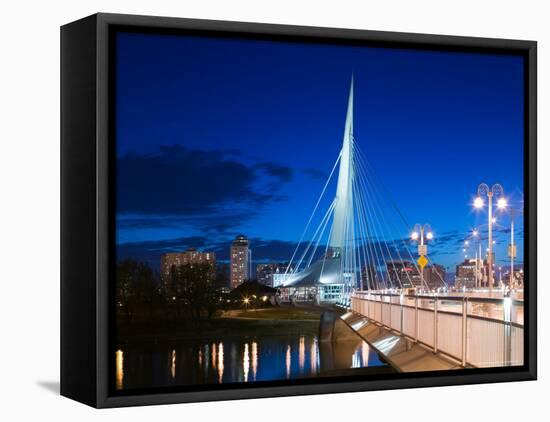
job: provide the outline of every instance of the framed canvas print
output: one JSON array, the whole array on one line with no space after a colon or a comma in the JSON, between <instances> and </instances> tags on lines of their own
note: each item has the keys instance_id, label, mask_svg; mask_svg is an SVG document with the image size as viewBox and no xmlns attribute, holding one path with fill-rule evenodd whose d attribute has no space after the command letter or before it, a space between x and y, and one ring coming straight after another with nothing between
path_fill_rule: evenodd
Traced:
<instances>
[{"instance_id":1,"label":"framed canvas print","mask_svg":"<svg viewBox=\"0 0 550 422\"><path fill-rule=\"evenodd\" d=\"M526 380L536 379L536 42L120 15L97 14L61 27L61 394L96 407L106 407Z\"/></svg>"}]
</instances>

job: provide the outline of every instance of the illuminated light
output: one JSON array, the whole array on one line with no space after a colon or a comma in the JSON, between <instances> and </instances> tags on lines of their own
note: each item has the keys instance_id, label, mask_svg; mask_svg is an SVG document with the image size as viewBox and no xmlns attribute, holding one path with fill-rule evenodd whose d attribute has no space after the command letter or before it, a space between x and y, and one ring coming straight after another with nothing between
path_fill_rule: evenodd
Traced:
<instances>
[{"instance_id":1,"label":"illuminated light","mask_svg":"<svg viewBox=\"0 0 550 422\"><path fill-rule=\"evenodd\" d=\"M464 242L466 246L469 245L469 241L465 240L467 241Z\"/></svg>"},{"instance_id":2,"label":"illuminated light","mask_svg":"<svg viewBox=\"0 0 550 422\"><path fill-rule=\"evenodd\" d=\"M478 197L475 198L473 204L474 208L480 209L481 208L484 206L484 202L482 198L478 196Z\"/></svg>"},{"instance_id":3,"label":"illuminated light","mask_svg":"<svg viewBox=\"0 0 550 422\"><path fill-rule=\"evenodd\" d=\"M411 237L413 240L417 240L419 237L419 233L415 231L416 232L412 232Z\"/></svg>"},{"instance_id":4,"label":"illuminated light","mask_svg":"<svg viewBox=\"0 0 550 422\"><path fill-rule=\"evenodd\" d=\"M502 209L501 210L506 208L508 204L505 198L499 198L497 202L497 205L498 209Z\"/></svg>"},{"instance_id":5,"label":"illuminated light","mask_svg":"<svg viewBox=\"0 0 550 422\"><path fill-rule=\"evenodd\" d=\"M478 230L473 230L473 236L478 236Z\"/></svg>"},{"instance_id":6,"label":"illuminated light","mask_svg":"<svg viewBox=\"0 0 550 422\"><path fill-rule=\"evenodd\" d=\"M493 224L496 223L496 218L494 217L493 216L492 221Z\"/></svg>"},{"instance_id":7,"label":"illuminated light","mask_svg":"<svg viewBox=\"0 0 550 422\"><path fill-rule=\"evenodd\" d=\"M264 295L262 298L262 301L265 302L267 301L267 296Z\"/></svg>"},{"instance_id":8,"label":"illuminated light","mask_svg":"<svg viewBox=\"0 0 550 422\"><path fill-rule=\"evenodd\" d=\"M244 298L243 301L243 303L248 304L249 302L249 298Z\"/></svg>"},{"instance_id":9,"label":"illuminated light","mask_svg":"<svg viewBox=\"0 0 550 422\"><path fill-rule=\"evenodd\" d=\"M428 240L434 239L433 238L434 236L432 232L428 232L426 236Z\"/></svg>"}]
</instances>

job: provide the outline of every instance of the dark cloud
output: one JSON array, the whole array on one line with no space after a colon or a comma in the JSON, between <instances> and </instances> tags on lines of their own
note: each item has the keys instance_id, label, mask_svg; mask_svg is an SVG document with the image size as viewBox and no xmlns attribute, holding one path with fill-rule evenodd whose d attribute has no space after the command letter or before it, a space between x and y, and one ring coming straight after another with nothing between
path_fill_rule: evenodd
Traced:
<instances>
[{"instance_id":1,"label":"dark cloud","mask_svg":"<svg viewBox=\"0 0 550 422\"><path fill-rule=\"evenodd\" d=\"M117 220L117 228L122 230L141 229L168 229L183 230L186 228L191 227L196 230L206 233L214 232L221 233L236 229L242 222L257 215L254 210L249 210L245 212L232 211L234 212L229 212L225 215L211 214L183 216L141 216L135 217L129 216L119 217Z\"/></svg>"},{"instance_id":2,"label":"dark cloud","mask_svg":"<svg viewBox=\"0 0 550 422\"><path fill-rule=\"evenodd\" d=\"M292 169L288 167L273 163L267 162L256 164L255 168L259 169L269 176L275 179L279 182L284 183L288 182L292 179L293 173Z\"/></svg>"},{"instance_id":3,"label":"dark cloud","mask_svg":"<svg viewBox=\"0 0 550 422\"><path fill-rule=\"evenodd\" d=\"M267 162L254 165L248 165L238 161L234 150L205 151L188 149L181 146L163 146L157 153L147 154L129 153L118 158L117 163L117 208L119 213L132 213L142 215L162 214L167 215L203 215L207 213L216 213L223 207L239 205L254 205L263 204L278 198L274 191L266 192L262 187L266 185L277 186L290 180L292 176L292 170L281 165Z\"/></svg>"},{"instance_id":4,"label":"dark cloud","mask_svg":"<svg viewBox=\"0 0 550 422\"><path fill-rule=\"evenodd\" d=\"M160 256L165 253L172 252L180 252L192 247L199 249L216 253L217 260L223 262L229 260L229 253L232 237L221 238L213 241L203 236L191 236L165 240L156 240L137 242L130 242L117 245L117 261L130 258L146 262L153 268L157 270L160 263ZM253 255L253 263L268 262L284 262L289 260L293 253L297 245L295 242L275 240L267 240L258 238L249 239Z\"/></svg>"},{"instance_id":5,"label":"dark cloud","mask_svg":"<svg viewBox=\"0 0 550 422\"><path fill-rule=\"evenodd\" d=\"M325 180L327 179L327 175L325 172L318 170L314 168L309 168L303 170L305 174L306 174L312 178L318 180Z\"/></svg>"}]
</instances>

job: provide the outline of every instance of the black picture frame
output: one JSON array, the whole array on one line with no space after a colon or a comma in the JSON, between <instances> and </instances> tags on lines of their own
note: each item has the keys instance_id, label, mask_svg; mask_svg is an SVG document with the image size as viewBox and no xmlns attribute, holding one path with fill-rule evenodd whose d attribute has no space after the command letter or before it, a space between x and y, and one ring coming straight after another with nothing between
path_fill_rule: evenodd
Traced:
<instances>
[{"instance_id":1,"label":"black picture frame","mask_svg":"<svg viewBox=\"0 0 550 422\"><path fill-rule=\"evenodd\" d=\"M535 380L537 375L537 184L536 137L537 89L536 85L537 45L535 41L527 41L294 26L99 13L61 27L61 395L98 408L188 402L269 397L497 382ZM429 373L401 374L365 380L338 378L328 381L310 380L306 382L290 381L269 383L264 386L246 385L235 387L195 390L154 390L124 395L114 394L110 387L111 364L108 357L110 337L112 287L109 282L113 261L114 227L112 186L114 174L113 151L113 91L112 86L113 46L110 42L111 34L119 28L138 29L145 32L168 33L199 33L225 37L279 39L298 41L457 51L471 51L521 54L525 62L524 134L525 255L524 272L528 282L524 294L527 299L525 317L525 365L520 367L473 369Z\"/></svg>"}]
</instances>

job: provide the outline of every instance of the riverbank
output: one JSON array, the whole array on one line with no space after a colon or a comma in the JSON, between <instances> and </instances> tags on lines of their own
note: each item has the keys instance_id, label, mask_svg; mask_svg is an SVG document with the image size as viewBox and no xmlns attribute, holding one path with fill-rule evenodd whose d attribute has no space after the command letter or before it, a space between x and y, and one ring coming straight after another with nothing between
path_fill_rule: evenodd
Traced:
<instances>
[{"instance_id":1,"label":"riverbank","mask_svg":"<svg viewBox=\"0 0 550 422\"><path fill-rule=\"evenodd\" d=\"M202 341L207 342L213 339L226 338L248 338L260 335L284 335L307 334L316 336L319 331L319 323L322 309L281 307L268 309L227 311L209 320L202 320L198 322L184 321L152 321L117 325L115 337L117 345L132 343L187 341Z\"/></svg>"},{"instance_id":2,"label":"riverbank","mask_svg":"<svg viewBox=\"0 0 550 422\"><path fill-rule=\"evenodd\" d=\"M318 309L310 308L280 307L282 308L266 308L247 310L234 310L226 311L220 316L223 318L249 319L276 321L319 321L322 311Z\"/></svg>"}]
</instances>

